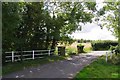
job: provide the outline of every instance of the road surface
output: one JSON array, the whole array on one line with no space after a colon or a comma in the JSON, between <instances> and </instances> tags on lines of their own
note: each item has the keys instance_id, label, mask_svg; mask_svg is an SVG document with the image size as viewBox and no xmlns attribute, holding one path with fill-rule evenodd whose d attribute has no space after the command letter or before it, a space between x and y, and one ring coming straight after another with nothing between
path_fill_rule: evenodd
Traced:
<instances>
[{"instance_id":1,"label":"road surface","mask_svg":"<svg viewBox=\"0 0 120 80\"><path fill-rule=\"evenodd\" d=\"M16 72L3 76L3 78L71 78L75 77L76 74L86 66L90 64L92 62L98 58L98 56L104 55L107 52L105 51L93 51L93 52L85 54L81 54L73 56L70 58L69 58L66 60L59 61L55 62L42 65L35 67L28 68L21 71Z\"/></svg>"}]
</instances>

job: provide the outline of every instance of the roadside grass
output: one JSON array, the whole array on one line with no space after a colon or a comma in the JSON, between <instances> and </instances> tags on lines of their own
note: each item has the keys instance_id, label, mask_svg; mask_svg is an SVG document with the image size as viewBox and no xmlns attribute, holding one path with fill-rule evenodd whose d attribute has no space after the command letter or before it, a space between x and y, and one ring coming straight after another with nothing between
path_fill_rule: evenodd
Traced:
<instances>
[{"instance_id":1,"label":"roadside grass","mask_svg":"<svg viewBox=\"0 0 120 80\"><path fill-rule=\"evenodd\" d=\"M120 69L120 64L117 65L110 62L106 62L105 60L105 56L103 56L99 58L88 66L86 67L78 73L75 77L76 80L78 80L80 78L120 78L120 72L118 71L120 71L119 67Z\"/></svg>"},{"instance_id":2,"label":"roadside grass","mask_svg":"<svg viewBox=\"0 0 120 80\"><path fill-rule=\"evenodd\" d=\"M10 74L10 73L22 70L26 68L38 66L44 64L57 61L67 59L65 57L61 56L46 56L46 57L39 59L41 58L33 60L28 60L21 62L7 63L6 64L2 66L2 75Z\"/></svg>"}]
</instances>

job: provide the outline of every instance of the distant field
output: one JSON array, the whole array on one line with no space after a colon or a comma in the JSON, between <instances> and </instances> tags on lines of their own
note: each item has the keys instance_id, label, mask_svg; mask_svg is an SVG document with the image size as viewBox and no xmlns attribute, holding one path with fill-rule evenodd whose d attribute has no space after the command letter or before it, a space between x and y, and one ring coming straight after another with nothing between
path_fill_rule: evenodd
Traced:
<instances>
[{"instance_id":1,"label":"distant field","mask_svg":"<svg viewBox=\"0 0 120 80\"><path fill-rule=\"evenodd\" d=\"M74 42L74 43L68 46L66 46L66 48L69 47L73 48L77 48L78 43L79 44L81 44L76 42ZM92 43L81 43L82 44L84 45L84 48L88 48L92 47L91 44Z\"/></svg>"},{"instance_id":2,"label":"distant field","mask_svg":"<svg viewBox=\"0 0 120 80\"><path fill-rule=\"evenodd\" d=\"M84 51L86 52L90 52L92 49L91 43L79 43L75 42L70 45L66 45L66 50L67 49L75 50L73 51L76 52L77 50L77 45L79 44L83 44L84 46ZM59 46L65 46L64 44L61 45L60 43Z\"/></svg>"},{"instance_id":3,"label":"distant field","mask_svg":"<svg viewBox=\"0 0 120 80\"><path fill-rule=\"evenodd\" d=\"M91 44L92 43L82 43L84 46L85 44L84 48L88 48L92 47Z\"/></svg>"}]
</instances>

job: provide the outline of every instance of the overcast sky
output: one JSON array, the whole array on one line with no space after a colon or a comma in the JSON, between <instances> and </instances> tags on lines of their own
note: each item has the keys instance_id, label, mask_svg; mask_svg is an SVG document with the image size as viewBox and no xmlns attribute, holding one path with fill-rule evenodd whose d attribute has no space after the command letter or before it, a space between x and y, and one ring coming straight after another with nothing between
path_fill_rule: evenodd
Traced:
<instances>
[{"instance_id":1,"label":"overcast sky","mask_svg":"<svg viewBox=\"0 0 120 80\"><path fill-rule=\"evenodd\" d=\"M108 30L105 26L102 30L100 27L93 23L89 23L87 24L83 26L82 25L82 30L81 31L77 31L72 34L71 36L75 39L83 39L96 40L116 40L116 39L112 34L112 32L108 31Z\"/></svg>"}]
</instances>

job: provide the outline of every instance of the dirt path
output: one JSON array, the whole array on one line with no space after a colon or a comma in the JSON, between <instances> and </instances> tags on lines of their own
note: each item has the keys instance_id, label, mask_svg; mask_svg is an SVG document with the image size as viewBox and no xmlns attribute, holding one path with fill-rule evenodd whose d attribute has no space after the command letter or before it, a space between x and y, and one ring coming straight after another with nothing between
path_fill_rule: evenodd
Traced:
<instances>
[{"instance_id":1,"label":"dirt path","mask_svg":"<svg viewBox=\"0 0 120 80\"><path fill-rule=\"evenodd\" d=\"M95 52L84 54L80 54L76 56L71 56L73 57L69 58L66 60L56 62L43 65L37 67L33 67L26 69L24 69L23 71L19 71L8 75L3 76L6 78L73 78L77 73L78 72L84 68L85 66L89 65L92 61L96 60L97 57L105 54L106 51L93 51Z\"/></svg>"}]
</instances>

